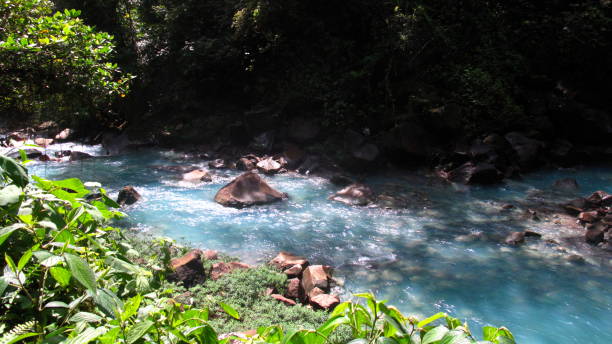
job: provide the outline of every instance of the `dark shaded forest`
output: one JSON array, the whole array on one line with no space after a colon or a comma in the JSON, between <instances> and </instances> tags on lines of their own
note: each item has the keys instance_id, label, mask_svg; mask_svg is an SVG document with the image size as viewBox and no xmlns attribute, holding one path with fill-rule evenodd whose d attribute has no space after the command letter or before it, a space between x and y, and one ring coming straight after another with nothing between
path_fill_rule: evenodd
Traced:
<instances>
[{"instance_id":1,"label":"dark shaded forest","mask_svg":"<svg viewBox=\"0 0 612 344\"><path fill-rule=\"evenodd\" d=\"M612 4L608 1L561 1L553 0L469 1L292 1L217 0L207 1L145 0L55 0L56 10L77 9L85 23L114 37L115 48L108 58L123 71L131 74L130 91L102 102L84 101L88 87L67 86L50 73L47 87L33 95L7 92L1 108L4 117L42 121L50 119L79 124L88 130L117 127L167 143L210 143L220 138L240 145L265 132L274 131L277 137L296 135L308 140L314 130L332 138L350 128L371 137L383 147L421 154L418 145L444 146L494 132L501 134L515 130L582 143L595 144L610 142L612 128L610 116ZM40 77L40 70L26 61L0 64L4 76L0 86L6 90L12 71ZM12 52L1 51L3 61Z\"/></svg>"}]
</instances>

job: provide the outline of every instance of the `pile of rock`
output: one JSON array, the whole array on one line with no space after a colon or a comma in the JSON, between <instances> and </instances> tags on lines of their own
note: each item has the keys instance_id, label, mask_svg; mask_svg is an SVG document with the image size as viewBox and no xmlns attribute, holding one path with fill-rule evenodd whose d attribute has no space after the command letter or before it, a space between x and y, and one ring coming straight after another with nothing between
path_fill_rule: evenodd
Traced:
<instances>
[{"instance_id":1,"label":"pile of rock","mask_svg":"<svg viewBox=\"0 0 612 344\"><path fill-rule=\"evenodd\" d=\"M521 170L527 170L539 164L546 147L545 143L518 132L510 132L503 136L496 134L492 134L472 142L469 146L457 149L443 158L436 170L439 176L451 182L465 184L491 184L500 182L505 178L514 176Z\"/></svg>"},{"instance_id":2,"label":"pile of rock","mask_svg":"<svg viewBox=\"0 0 612 344\"><path fill-rule=\"evenodd\" d=\"M271 289L269 292L270 296L288 305L294 305L300 302L311 306L316 309L331 310L337 306L340 302L339 297L330 293L333 280L331 267L323 265L310 265L308 259L286 252L281 252L269 263L284 272L289 278L287 282L287 290L285 295L276 294Z\"/></svg>"},{"instance_id":3,"label":"pile of rock","mask_svg":"<svg viewBox=\"0 0 612 344\"><path fill-rule=\"evenodd\" d=\"M204 283L207 277L207 274L203 266L203 260L218 260L218 253L213 250L193 250L181 257L173 259L171 263L172 272L167 276L170 281L182 283L187 288L189 288ZM209 277L213 280L217 280L222 276L238 269L250 269L249 265L244 263L235 261L236 262L220 262L213 264Z\"/></svg>"},{"instance_id":4,"label":"pile of rock","mask_svg":"<svg viewBox=\"0 0 612 344\"><path fill-rule=\"evenodd\" d=\"M579 198L571 201L563 205L564 209L570 214L577 217L579 223L586 229L585 234L585 241L595 245L606 242L610 242L610 228L612 228L612 195L602 191L597 191L586 198Z\"/></svg>"}]
</instances>

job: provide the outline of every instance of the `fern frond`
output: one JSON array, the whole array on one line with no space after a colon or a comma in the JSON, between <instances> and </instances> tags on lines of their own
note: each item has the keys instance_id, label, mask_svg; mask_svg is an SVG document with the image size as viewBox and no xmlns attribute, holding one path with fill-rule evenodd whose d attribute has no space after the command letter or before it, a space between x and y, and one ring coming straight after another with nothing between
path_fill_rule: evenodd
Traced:
<instances>
[{"instance_id":1,"label":"fern frond","mask_svg":"<svg viewBox=\"0 0 612 344\"><path fill-rule=\"evenodd\" d=\"M34 332L36 325L36 321L29 321L22 324L17 325L12 329L0 338L0 344L5 344L14 343L14 341L20 337L29 333Z\"/></svg>"}]
</instances>

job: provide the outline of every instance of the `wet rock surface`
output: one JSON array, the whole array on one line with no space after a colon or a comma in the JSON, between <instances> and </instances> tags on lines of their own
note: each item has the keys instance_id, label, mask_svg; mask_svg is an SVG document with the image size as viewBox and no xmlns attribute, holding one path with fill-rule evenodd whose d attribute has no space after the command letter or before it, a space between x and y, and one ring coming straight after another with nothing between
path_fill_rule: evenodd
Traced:
<instances>
[{"instance_id":1,"label":"wet rock surface","mask_svg":"<svg viewBox=\"0 0 612 344\"><path fill-rule=\"evenodd\" d=\"M118 195L117 202L119 204L123 206L124 205L131 205L135 203L141 199L141 196L136 189L132 186L124 186L120 191Z\"/></svg>"},{"instance_id":2,"label":"wet rock surface","mask_svg":"<svg viewBox=\"0 0 612 344\"><path fill-rule=\"evenodd\" d=\"M248 172L238 177L218 191L214 198L216 202L224 206L240 208L256 205L268 204L288 198L287 194L279 192L268 185L258 174L252 172Z\"/></svg>"}]
</instances>

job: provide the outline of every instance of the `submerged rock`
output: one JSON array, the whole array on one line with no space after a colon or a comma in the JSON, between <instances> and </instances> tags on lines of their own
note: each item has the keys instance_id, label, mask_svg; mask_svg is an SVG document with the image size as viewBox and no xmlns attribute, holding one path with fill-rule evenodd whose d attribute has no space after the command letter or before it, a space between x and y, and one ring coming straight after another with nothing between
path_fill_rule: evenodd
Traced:
<instances>
[{"instance_id":1,"label":"submerged rock","mask_svg":"<svg viewBox=\"0 0 612 344\"><path fill-rule=\"evenodd\" d=\"M555 181L553 184L553 188L560 190L568 191L572 191L576 190L580 187L579 186L577 182L574 178L563 178L565 179L560 179Z\"/></svg>"},{"instance_id":2,"label":"submerged rock","mask_svg":"<svg viewBox=\"0 0 612 344\"><path fill-rule=\"evenodd\" d=\"M478 163L468 162L448 172L440 172L441 176L451 182L463 184L491 184L501 182L504 176L493 164L482 162Z\"/></svg>"},{"instance_id":3,"label":"submerged rock","mask_svg":"<svg viewBox=\"0 0 612 344\"><path fill-rule=\"evenodd\" d=\"M197 169L190 172L183 174L182 178L184 181L193 182L198 182L203 181L207 182L212 181L212 179L211 175L206 171L201 169Z\"/></svg>"},{"instance_id":4,"label":"submerged rock","mask_svg":"<svg viewBox=\"0 0 612 344\"><path fill-rule=\"evenodd\" d=\"M593 228L585 231L585 241L590 244L595 245L600 244L598 243L604 242L604 238L605 234L603 230L600 228Z\"/></svg>"},{"instance_id":5,"label":"submerged rock","mask_svg":"<svg viewBox=\"0 0 612 344\"><path fill-rule=\"evenodd\" d=\"M374 194L372 190L367 186L363 184L356 183L349 186L339 191L335 194L329 197L330 200L339 202L344 203L349 205L364 206L369 204L374 201Z\"/></svg>"},{"instance_id":6,"label":"submerged rock","mask_svg":"<svg viewBox=\"0 0 612 344\"><path fill-rule=\"evenodd\" d=\"M527 230L528 231L517 232L513 232L509 235L506 238L504 242L509 245L516 245L524 243L526 237L532 237L541 238L542 235L536 232L531 231Z\"/></svg>"},{"instance_id":7,"label":"submerged rock","mask_svg":"<svg viewBox=\"0 0 612 344\"><path fill-rule=\"evenodd\" d=\"M228 167L223 159L216 159L214 160L209 162L208 164L209 168L218 169L223 169Z\"/></svg>"},{"instance_id":8,"label":"submerged rock","mask_svg":"<svg viewBox=\"0 0 612 344\"><path fill-rule=\"evenodd\" d=\"M83 152L75 151L71 151L69 160L72 161L76 161L88 159L93 158L93 156L87 153Z\"/></svg>"},{"instance_id":9,"label":"submerged rock","mask_svg":"<svg viewBox=\"0 0 612 344\"><path fill-rule=\"evenodd\" d=\"M130 205L135 203L142 198L141 197L141 196L136 190L133 186L124 186L120 191L118 195L117 202L119 204L123 206L124 205Z\"/></svg>"},{"instance_id":10,"label":"submerged rock","mask_svg":"<svg viewBox=\"0 0 612 344\"><path fill-rule=\"evenodd\" d=\"M35 144L42 147L46 147L52 145L54 141L53 139L47 138L36 138L34 141Z\"/></svg>"},{"instance_id":11,"label":"submerged rock","mask_svg":"<svg viewBox=\"0 0 612 344\"><path fill-rule=\"evenodd\" d=\"M218 191L214 198L216 202L224 206L230 207L241 208L255 205L266 204L280 201L287 198L287 194L279 192L268 185L257 173L252 172L248 172L241 175L225 186Z\"/></svg>"}]
</instances>

